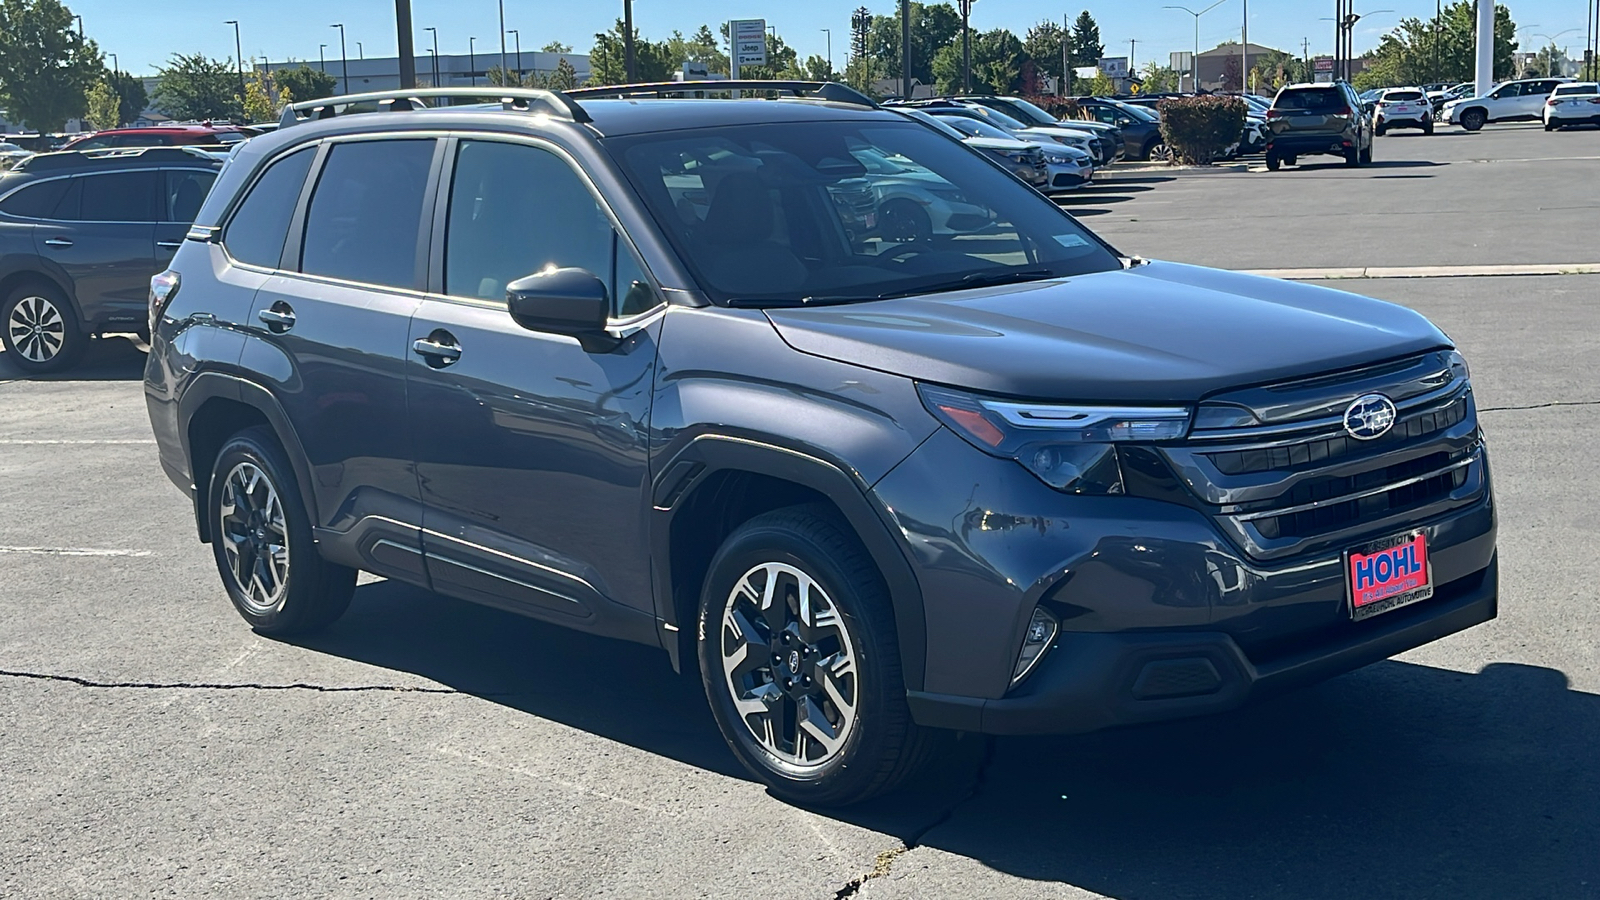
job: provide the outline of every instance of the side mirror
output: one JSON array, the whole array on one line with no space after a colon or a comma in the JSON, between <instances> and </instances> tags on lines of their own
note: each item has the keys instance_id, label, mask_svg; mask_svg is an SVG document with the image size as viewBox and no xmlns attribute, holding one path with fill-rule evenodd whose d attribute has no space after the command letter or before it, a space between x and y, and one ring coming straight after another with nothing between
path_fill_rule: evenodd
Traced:
<instances>
[{"instance_id":1,"label":"side mirror","mask_svg":"<svg viewBox=\"0 0 1600 900\"><path fill-rule=\"evenodd\" d=\"M615 345L604 329L610 312L610 297L604 282L588 270L577 268L558 268L525 276L509 283L506 290L508 310L514 321L525 329L577 337L587 350L608 344Z\"/></svg>"},{"instance_id":2,"label":"side mirror","mask_svg":"<svg viewBox=\"0 0 1600 900\"><path fill-rule=\"evenodd\" d=\"M1133 123L1132 119L1125 117L1119 117L1115 122L1116 126L1120 128L1125 128L1132 125Z\"/></svg>"}]
</instances>

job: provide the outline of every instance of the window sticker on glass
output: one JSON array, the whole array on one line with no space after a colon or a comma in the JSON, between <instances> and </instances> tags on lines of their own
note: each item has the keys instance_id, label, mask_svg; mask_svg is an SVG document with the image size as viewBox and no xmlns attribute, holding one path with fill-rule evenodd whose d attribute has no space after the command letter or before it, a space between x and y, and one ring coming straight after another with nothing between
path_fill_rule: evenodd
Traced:
<instances>
[{"instance_id":1,"label":"window sticker on glass","mask_svg":"<svg viewBox=\"0 0 1600 900\"><path fill-rule=\"evenodd\" d=\"M1063 235L1053 235L1053 237L1061 246L1069 248L1074 247L1089 246L1089 242L1080 235L1072 234L1067 234Z\"/></svg>"}]
</instances>

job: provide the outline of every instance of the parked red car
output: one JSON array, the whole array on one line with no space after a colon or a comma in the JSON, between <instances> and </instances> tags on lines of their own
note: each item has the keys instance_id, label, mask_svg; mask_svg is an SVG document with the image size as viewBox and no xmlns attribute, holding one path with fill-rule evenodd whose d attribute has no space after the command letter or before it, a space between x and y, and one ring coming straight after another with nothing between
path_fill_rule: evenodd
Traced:
<instances>
[{"instance_id":1,"label":"parked red car","mask_svg":"<svg viewBox=\"0 0 1600 900\"><path fill-rule=\"evenodd\" d=\"M255 135L257 131L242 126L222 124L215 125L203 123L105 130L75 140L61 148L67 150L89 150L122 147L176 146L187 145L210 145L235 142Z\"/></svg>"}]
</instances>

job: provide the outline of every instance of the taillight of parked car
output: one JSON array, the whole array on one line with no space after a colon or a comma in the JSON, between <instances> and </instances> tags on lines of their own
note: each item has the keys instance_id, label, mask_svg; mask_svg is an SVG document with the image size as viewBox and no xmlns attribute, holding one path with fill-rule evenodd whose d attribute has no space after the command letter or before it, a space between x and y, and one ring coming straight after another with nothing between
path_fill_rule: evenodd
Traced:
<instances>
[{"instance_id":1,"label":"taillight of parked car","mask_svg":"<svg viewBox=\"0 0 1600 900\"><path fill-rule=\"evenodd\" d=\"M178 290L181 278L177 272L168 270L151 277L149 297L149 326L152 339L156 331L156 325Z\"/></svg>"}]
</instances>

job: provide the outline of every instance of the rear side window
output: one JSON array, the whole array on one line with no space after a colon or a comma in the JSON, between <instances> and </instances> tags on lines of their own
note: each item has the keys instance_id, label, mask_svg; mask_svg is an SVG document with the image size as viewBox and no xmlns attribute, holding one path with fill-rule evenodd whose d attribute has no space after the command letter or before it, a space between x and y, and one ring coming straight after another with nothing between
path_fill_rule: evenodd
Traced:
<instances>
[{"instance_id":1,"label":"rear side window","mask_svg":"<svg viewBox=\"0 0 1600 900\"><path fill-rule=\"evenodd\" d=\"M314 156L314 148L306 148L274 162L259 179L233 216L223 237L223 244L231 257L239 261L269 268L278 268L294 209Z\"/></svg>"},{"instance_id":2,"label":"rear side window","mask_svg":"<svg viewBox=\"0 0 1600 900\"><path fill-rule=\"evenodd\" d=\"M164 188L160 221L164 222L193 223L210 188L216 177L216 173L212 171L182 170L168 170L164 173Z\"/></svg>"},{"instance_id":3,"label":"rear side window","mask_svg":"<svg viewBox=\"0 0 1600 900\"><path fill-rule=\"evenodd\" d=\"M426 184L435 147L434 139L417 140L386 140L337 144L333 147L318 179L304 229L302 272L371 284L410 288L418 287L417 252Z\"/></svg>"},{"instance_id":4,"label":"rear side window","mask_svg":"<svg viewBox=\"0 0 1600 900\"><path fill-rule=\"evenodd\" d=\"M159 171L144 171L109 173L84 177L79 219L83 221L102 222L155 222L155 196L160 177Z\"/></svg>"},{"instance_id":5,"label":"rear side window","mask_svg":"<svg viewBox=\"0 0 1600 900\"><path fill-rule=\"evenodd\" d=\"M1346 99L1337 88L1313 88L1281 92L1273 105L1280 110L1297 110L1327 113L1347 107Z\"/></svg>"},{"instance_id":6,"label":"rear side window","mask_svg":"<svg viewBox=\"0 0 1600 900\"><path fill-rule=\"evenodd\" d=\"M25 218L48 218L70 186L70 179L55 179L25 186L6 197L0 204L0 212L13 216Z\"/></svg>"}]
</instances>

